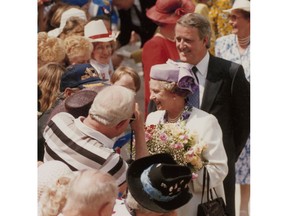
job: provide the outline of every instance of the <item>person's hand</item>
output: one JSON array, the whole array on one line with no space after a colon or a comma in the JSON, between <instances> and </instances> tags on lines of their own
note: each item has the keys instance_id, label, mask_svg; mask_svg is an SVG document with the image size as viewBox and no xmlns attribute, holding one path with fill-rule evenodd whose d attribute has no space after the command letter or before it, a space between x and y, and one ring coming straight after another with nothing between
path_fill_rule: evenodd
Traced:
<instances>
[{"instance_id":1,"label":"person's hand","mask_svg":"<svg viewBox=\"0 0 288 216\"><path fill-rule=\"evenodd\" d=\"M141 48L137 50L133 52L132 51L130 58L132 58L135 62L136 63L140 63L142 60L142 49Z\"/></svg>"},{"instance_id":2,"label":"person's hand","mask_svg":"<svg viewBox=\"0 0 288 216\"><path fill-rule=\"evenodd\" d=\"M137 103L136 102L134 114L133 116L134 118L133 122L132 120L130 124L131 125L131 129L136 132L140 130L144 130L144 118L142 113L139 108L139 104Z\"/></svg>"},{"instance_id":3,"label":"person's hand","mask_svg":"<svg viewBox=\"0 0 288 216\"><path fill-rule=\"evenodd\" d=\"M144 119L142 114L139 108L139 104L137 102L136 104L134 113L135 119L135 120L130 123L131 127L131 128L134 132L135 136L135 159L136 159L147 156L149 154L145 140L145 132Z\"/></svg>"},{"instance_id":4,"label":"person's hand","mask_svg":"<svg viewBox=\"0 0 288 216\"><path fill-rule=\"evenodd\" d=\"M129 43L131 44L135 43L139 41L140 37L135 31L132 31L130 36L130 40Z\"/></svg>"},{"instance_id":5,"label":"person's hand","mask_svg":"<svg viewBox=\"0 0 288 216\"><path fill-rule=\"evenodd\" d=\"M43 161L37 161L37 167L38 167L43 164Z\"/></svg>"}]
</instances>

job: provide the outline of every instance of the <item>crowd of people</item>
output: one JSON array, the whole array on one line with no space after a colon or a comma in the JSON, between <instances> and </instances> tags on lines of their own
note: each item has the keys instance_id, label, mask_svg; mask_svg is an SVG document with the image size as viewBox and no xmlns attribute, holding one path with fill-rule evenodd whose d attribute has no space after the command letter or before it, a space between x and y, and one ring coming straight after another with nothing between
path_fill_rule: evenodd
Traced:
<instances>
[{"instance_id":1,"label":"crowd of people","mask_svg":"<svg viewBox=\"0 0 288 216\"><path fill-rule=\"evenodd\" d=\"M210 185L225 202L227 215L235 216L235 183L240 184L241 194L239 216L248 216L250 200L250 0L197 1L187 0L126 0L56 0L52 1L38 0L38 166L38 213L42 216L62 215L67 216L95 215L110 216L141 215L186 216L197 216L197 207L201 202L204 165L210 175ZM157 128L173 127L181 141L173 144L174 149L168 152L162 148L152 149L147 144L150 132ZM164 147L172 139L172 135L160 134L160 141ZM144 109L142 110L136 98L136 94L142 94ZM181 150L186 143L192 143L183 155ZM197 141L204 144L200 150L196 148ZM126 63L127 59L131 60L138 67ZM184 157L184 164L179 158L179 154ZM194 134L189 137L183 131ZM201 155L196 163L197 154Z\"/></svg>"}]
</instances>

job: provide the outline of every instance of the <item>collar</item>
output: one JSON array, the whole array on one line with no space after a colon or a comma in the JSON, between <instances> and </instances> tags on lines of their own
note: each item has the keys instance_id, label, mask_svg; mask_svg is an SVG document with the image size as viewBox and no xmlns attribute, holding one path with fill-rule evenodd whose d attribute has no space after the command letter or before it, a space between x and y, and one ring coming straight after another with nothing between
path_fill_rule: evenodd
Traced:
<instances>
[{"instance_id":1,"label":"collar","mask_svg":"<svg viewBox=\"0 0 288 216\"><path fill-rule=\"evenodd\" d=\"M92 65L92 66L97 72L101 77L99 78L103 78L102 77L101 73L107 73L105 72L109 73L109 71L114 72L113 63L112 64L112 60L111 57L108 64L102 64L98 62L94 59L90 59L89 63Z\"/></svg>"},{"instance_id":2,"label":"collar","mask_svg":"<svg viewBox=\"0 0 288 216\"><path fill-rule=\"evenodd\" d=\"M81 116L76 119L75 120L75 125L80 131L88 136L93 138L100 142L102 144L106 147L112 149L114 144L114 141L103 134L89 127L83 123L83 119L84 121L85 117Z\"/></svg>"},{"instance_id":3,"label":"collar","mask_svg":"<svg viewBox=\"0 0 288 216\"><path fill-rule=\"evenodd\" d=\"M102 69L106 67L109 67L109 64L102 64L98 62L94 59L90 59L90 62L89 62L94 68L98 69Z\"/></svg>"},{"instance_id":4,"label":"collar","mask_svg":"<svg viewBox=\"0 0 288 216\"><path fill-rule=\"evenodd\" d=\"M210 56L208 50L207 52L203 59L196 65L195 65L197 68L200 74L204 77L206 77L208 69L208 67Z\"/></svg>"}]
</instances>

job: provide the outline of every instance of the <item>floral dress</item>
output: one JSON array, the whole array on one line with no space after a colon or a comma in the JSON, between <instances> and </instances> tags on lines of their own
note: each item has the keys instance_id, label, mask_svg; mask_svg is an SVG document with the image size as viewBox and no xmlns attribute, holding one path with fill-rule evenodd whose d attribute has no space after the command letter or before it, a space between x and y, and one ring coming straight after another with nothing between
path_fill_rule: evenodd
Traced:
<instances>
[{"instance_id":1,"label":"floral dress","mask_svg":"<svg viewBox=\"0 0 288 216\"><path fill-rule=\"evenodd\" d=\"M243 54L240 54L238 48L236 35L234 34L229 34L231 35L224 36L216 40L215 47L215 55L222 58L229 60L242 65L244 69L245 75L247 80L250 82L250 45L248 46ZM242 151L237 161L235 166L236 176L236 183L241 184L250 184L250 135L245 146Z\"/></svg>"}]
</instances>

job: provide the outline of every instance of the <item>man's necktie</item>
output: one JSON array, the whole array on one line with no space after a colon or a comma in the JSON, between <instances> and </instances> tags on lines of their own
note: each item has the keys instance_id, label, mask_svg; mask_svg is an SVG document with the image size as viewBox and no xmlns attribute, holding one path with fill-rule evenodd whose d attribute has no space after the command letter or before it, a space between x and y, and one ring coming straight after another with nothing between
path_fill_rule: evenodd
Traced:
<instances>
[{"instance_id":1,"label":"man's necktie","mask_svg":"<svg viewBox=\"0 0 288 216\"><path fill-rule=\"evenodd\" d=\"M194 107L199 108L199 81L197 76L196 73L198 70L196 66L193 66L192 71L193 75L194 73L195 78L194 82L196 83L196 87L193 87L194 92L193 94L189 94L188 99L188 104L193 106Z\"/></svg>"}]
</instances>

